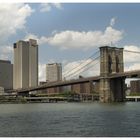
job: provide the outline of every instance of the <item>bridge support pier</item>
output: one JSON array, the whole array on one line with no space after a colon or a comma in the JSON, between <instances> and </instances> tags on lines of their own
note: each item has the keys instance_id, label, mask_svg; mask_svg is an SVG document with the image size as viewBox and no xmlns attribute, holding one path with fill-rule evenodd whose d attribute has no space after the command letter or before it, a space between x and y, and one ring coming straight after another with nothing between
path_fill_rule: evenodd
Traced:
<instances>
[{"instance_id":1,"label":"bridge support pier","mask_svg":"<svg viewBox=\"0 0 140 140\"><path fill-rule=\"evenodd\" d=\"M100 102L110 102L111 101L111 97L110 84L110 79L106 78L102 78L101 80L100 78L100 85L99 98Z\"/></svg>"},{"instance_id":2,"label":"bridge support pier","mask_svg":"<svg viewBox=\"0 0 140 140\"><path fill-rule=\"evenodd\" d=\"M119 78L111 79L107 78L104 78L100 79L100 91L99 98L100 102L120 102L124 101L125 95L125 79Z\"/></svg>"},{"instance_id":3,"label":"bridge support pier","mask_svg":"<svg viewBox=\"0 0 140 140\"><path fill-rule=\"evenodd\" d=\"M111 79L110 84L111 93L112 97L112 101L119 102L120 102L124 101L125 97L125 79L123 78L114 78L116 79Z\"/></svg>"},{"instance_id":4,"label":"bridge support pier","mask_svg":"<svg viewBox=\"0 0 140 140\"><path fill-rule=\"evenodd\" d=\"M115 74L122 73L124 71L123 58L123 48L120 48L105 46L101 47L100 48L100 77L101 75L100 83L100 87L99 92L100 90L99 97L100 95L99 100L102 102L108 102L123 101L124 97L125 87L125 79L123 78L111 78L110 76L111 74Z\"/></svg>"}]
</instances>

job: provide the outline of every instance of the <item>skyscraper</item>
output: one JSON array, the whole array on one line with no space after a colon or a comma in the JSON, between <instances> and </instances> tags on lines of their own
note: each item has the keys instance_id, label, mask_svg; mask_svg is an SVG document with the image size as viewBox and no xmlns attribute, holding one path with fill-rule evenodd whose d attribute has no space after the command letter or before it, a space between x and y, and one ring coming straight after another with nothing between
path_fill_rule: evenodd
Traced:
<instances>
[{"instance_id":1,"label":"skyscraper","mask_svg":"<svg viewBox=\"0 0 140 140\"><path fill-rule=\"evenodd\" d=\"M13 87L14 89L23 88L31 87L39 85L38 84L38 45L36 40L30 39L28 40L30 41L24 41L20 40L16 43L14 43L14 60L13 77Z\"/></svg>"},{"instance_id":2,"label":"skyscraper","mask_svg":"<svg viewBox=\"0 0 140 140\"><path fill-rule=\"evenodd\" d=\"M12 62L5 60L0 60L0 87L2 87L6 90L11 89L13 89L13 64L10 63Z\"/></svg>"},{"instance_id":3,"label":"skyscraper","mask_svg":"<svg viewBox=\"0 0 140 140\"><path fill-rule=\"evenodd\" d=\"M54 81L58 81L62 80L62 65L59 63L50 63L52 64L47 64L46 67L46 81L51 81L49 82Z\"/></svg>"}]
</instances>

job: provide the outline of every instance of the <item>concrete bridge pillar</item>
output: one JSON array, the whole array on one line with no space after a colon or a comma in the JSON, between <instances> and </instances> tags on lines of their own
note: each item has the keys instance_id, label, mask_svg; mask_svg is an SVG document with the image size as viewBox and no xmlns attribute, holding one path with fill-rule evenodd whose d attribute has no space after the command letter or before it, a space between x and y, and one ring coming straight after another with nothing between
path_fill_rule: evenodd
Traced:
<instances>
[{"instance_id":1,"label":"concrete bridge pillar","mask_svg":"<svg viewBox=\"0 0 140 140\"><path fill-rule=\"evenodd\" d=\"M112 74L119 73L124 71L123 58L123 48L118 48L114 47L104 46L105 47L100 47L100 74L101 80L100 78L99 100L102 102L108 102L119 101L123 101L124 97L124 92L125 86L124 88L125 83L125 79L120 78L116 78L112 79L109 77L111 73Z\"/></svg>"}]
</instances>

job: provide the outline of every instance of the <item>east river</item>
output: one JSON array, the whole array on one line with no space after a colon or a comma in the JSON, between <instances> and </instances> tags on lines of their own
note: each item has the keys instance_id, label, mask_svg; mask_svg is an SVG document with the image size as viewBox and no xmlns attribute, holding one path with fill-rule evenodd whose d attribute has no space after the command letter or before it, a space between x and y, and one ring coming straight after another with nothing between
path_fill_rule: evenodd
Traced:
<instances>
[{"instance_id":1,"label":"east river","mask_svg":"<svg viewBox=\"0 0 140 140\"><path fill-rule=\"evenodd\" d=\"M122 136L127 137L132 136L130 137L140 136L140 102L113 103L109 104L105 103L99 103L95 102L93 103L43 103L21 104L0 104L0 137L97 137L95 136L101 137L105 137L116 136L120 137Z\"/></svg>"}]
</instances>

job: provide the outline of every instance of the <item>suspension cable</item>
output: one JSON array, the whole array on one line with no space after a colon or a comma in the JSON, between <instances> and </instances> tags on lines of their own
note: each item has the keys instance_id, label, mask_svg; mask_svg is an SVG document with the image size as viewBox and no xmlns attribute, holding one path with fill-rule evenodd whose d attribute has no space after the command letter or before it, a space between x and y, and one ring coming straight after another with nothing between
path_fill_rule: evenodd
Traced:
<instances>
[{"instance_id":1,"label":"suspension cable","mask_svg":"<svg viewBox=\"0 0 140 140\"><path fill-rule=\"evenodd\" d=\"M91 63L99 58L101 56L96 57L94 60L92 60L85 65L78 69L72 73L66 76L65 78L68 77L72 76L70 75L75 75L76 73L77 72L78 72Z\"/></svg>"},{"instance_id":2,"label":"suspension cable","mask_svg":"<svg viewBox=\"0 0 140 140\"><path fill-rule=\"evenodd\" d=\"M72 69L63 74L63 76L70 75L68 74L73 72L72 71L76 69L78 67L79 67L91 58L96 55L99 51L100 50L97 51L89 57L86 59L84 60L86 61L82 62L77 66L76 66Z\"/></svg>"},{"instance_id":3,"label":"suspension cable","mask_svg":"<svg viewBox=\"0 0 140 140\"><path fill-rule=\"evenodd\" d=\"M134 51L128 50L124 50L125 52L136 53L140 53L139 51Z\"/></svg>"},{"instance_id":4,"label":"suspension cable","mask_svg":"<svg viewBox=\"0 0 140 140\"><path fill-rule=\"evenodd\" d=\"M99 61L93 65L90 66L85 69L78 74L80 74L90 69L91 68L96 68L94 66L98 64L99 62ZM91 63L94 62L93 60ZM72 77L74 77L73 75Z\"/></svg>"}]
</instances>

